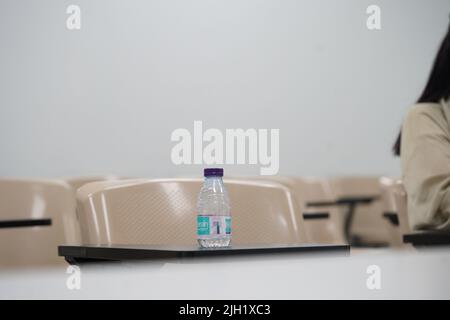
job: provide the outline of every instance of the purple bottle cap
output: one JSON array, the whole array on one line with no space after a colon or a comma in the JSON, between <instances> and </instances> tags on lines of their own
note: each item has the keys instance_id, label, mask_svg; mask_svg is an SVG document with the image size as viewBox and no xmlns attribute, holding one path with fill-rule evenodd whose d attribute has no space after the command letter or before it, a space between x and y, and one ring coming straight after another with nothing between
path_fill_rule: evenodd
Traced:
<instances>
[{"instance_id":1,"label":"purple bottle cap","mask_svg":"<svg viewBox=\"0 0 450 320\"><path fill-rule=\"evenodd\" d=\"M204 177L217 176L222 177L223 175L223 168L205 168L204 171Z\"/></svg>"}]
</instances>

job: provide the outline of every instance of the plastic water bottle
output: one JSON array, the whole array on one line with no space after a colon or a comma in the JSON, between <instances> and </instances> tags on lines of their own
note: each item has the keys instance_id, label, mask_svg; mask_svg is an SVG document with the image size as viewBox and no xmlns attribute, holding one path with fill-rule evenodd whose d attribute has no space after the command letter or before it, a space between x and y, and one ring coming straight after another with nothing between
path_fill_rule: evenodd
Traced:
<instances>
[{"instance_id":1,"label":"plastic water bottle","mask_svg":"<svg viewBox=\"0 0 450 320\"><path fill-rule=\"evenodd\" d=\"M219 247L226 247L230 245L231 239L231 220L229 198L222 179L223 175L223 168L208 168L204 170L204 182L198 197L197 233L197 237L199 245L206 248Z\"/></svg>"}]
</instances>

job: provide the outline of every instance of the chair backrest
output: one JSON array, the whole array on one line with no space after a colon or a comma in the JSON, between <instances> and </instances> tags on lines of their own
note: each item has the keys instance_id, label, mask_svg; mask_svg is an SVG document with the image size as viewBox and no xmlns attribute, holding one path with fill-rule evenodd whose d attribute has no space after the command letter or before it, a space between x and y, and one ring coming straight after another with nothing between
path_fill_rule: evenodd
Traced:
<instances>
[{"instance_id":1,"label":"chair backrest","mask_svg":"<svg viewBox=\"0 0 450 320\"><path fill-rule=\"evenodd\" d=\"M336 177L330 180L330 184L334 194L338 198L352 196L380 196L382 192L380 182L380 176L343 176L341 177Z\"/></svg>"},{"instance_id":2,"label":"chair backrest","mask_svg":"<svg viewBox=\"0 0 450 320\"><path fill-rule=\"evenodd\" d=\"M85 244L144 244L189 245L196 244L196 211L197 199L202 183L202 179L159 179L155 180L127 180L112 182L95 182L81 187L77 192L78 205L77 209L82 226L82 239ZM307 241L301 217L296 217L297 204L289 189L279 184L267 181L249 182L234 180L224 180L230 197L232 220L232 244L285 243L301 243Z\"/></svg>"},{"instance_id":3,"label":"chair backrest","mask_svg":"<svg viewBox=\"0 0 450 320\"><path fill-rule=\"evenodd\" d=\"M88 176L72 177L60 178L63 180L67 182L72 188L75 192L82 186L89 183L100 181L104 181L117 180L124 179L124 177L122 177L115 175L105 175L103 176Z\"/></svg>"},{"instance_id":4,"label":"chair backrest","mask_svg":"<svg viewBox=\"0 0 450 320\"><path fill-rule=\"evenodd\" d=\"M294 177L294 179L299 180L304 186L304 197L307 202L315 202L336 201L336 196L335 191L330 183L330 179L323 177Z\"/></svg>"},{"instance_id":5,"label":"chair backrest","mask_svg":"<svg viewBox=\"0 0 450 320\"><path fill-rule=\"evenodd\" d=\"M62 181L47 180L0 179L0 225L0 266L5 267L27 267L52 264L65 263L63 258L57 256L57 246L61 244L76 244L79 240L79 228L75 213L75 197L69 185ZM35 224L34 226L24 226L28 223Z\"/></svg>"}]
</instances>

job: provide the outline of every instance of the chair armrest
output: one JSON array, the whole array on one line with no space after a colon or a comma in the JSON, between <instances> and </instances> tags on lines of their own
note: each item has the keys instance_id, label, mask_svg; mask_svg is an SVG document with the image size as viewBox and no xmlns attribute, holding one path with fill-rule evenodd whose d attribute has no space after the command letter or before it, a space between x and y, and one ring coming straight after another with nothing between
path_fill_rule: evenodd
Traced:
<instances>
[{"instance_id":1,"label":"chair armrest","mask_svg":"<svg viewBox=\"0 0 450 320\"><path fill-rule=\"evenodd\" d=\"M399 221L398 214L395 212L385 212L384 214L383 212L383 217L387 219L391 224L395 226L399 226Z\"/></svg>"},{"instance_id":2,"label":"chair armrest","mask_svg":"<svg viewBox=\"0 0 450 320\"><path fill-rule=\"evenodd\" d=\"M327 212L304 212L303 215L303 219L306 220L310 220L325 219L329 219L329 213Z\"/></svg>"},{"instance_id":3,"label":"chair armrest","mask_svg":"<svg viewBox=\"0 0 450 320\"><path fill-rule=\"evenodd\" d=\"M376 196L352 196L350 197L346 197L338 198L337 200L333 201L318 201L308 202L306 205L309 207L313 207L334 206L346 206L362 204L368 204L378 199L380 197Z\"/></svg>"},{"instance_id":4,"label":"chair armrest","mask_svg":"<svg viewBox=\"0 0 450 320\"><path fill-rule=\"evenodd\" d=\"M51 226L52 224L52 220L48 218L44 218L42 219L33 219L13 220L1 220L0 223L0 229L7 228L16 228L42 226Z\"/></svg>"}]
</instances>

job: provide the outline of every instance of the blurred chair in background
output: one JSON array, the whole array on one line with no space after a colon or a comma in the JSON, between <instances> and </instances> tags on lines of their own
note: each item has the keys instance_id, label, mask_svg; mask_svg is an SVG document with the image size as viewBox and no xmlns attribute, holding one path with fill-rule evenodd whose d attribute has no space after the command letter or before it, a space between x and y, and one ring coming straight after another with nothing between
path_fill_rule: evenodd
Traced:
<instances>
[{"instance_id":1,"label":"blurred chair in background","mask_svg":"<svg viewBox=\"0 0 450 320\"><path fill-rule=\"evenodd\" d=\"M399 245L398 238L398 233L393 231L391 223L384 216L383 188L379 176L357 176L355 177L338 177L330 180L331 186L337 198L337 203L341 205L342 210L346 213L345 230L346 236L350 244L354 246L373 247L382 247Z\"/></svg>"},{"instance_id":2,"label":"blurred chair in background","mask_svg":"<svg viewBox=\"0 0 450 320\"><path fill-rule=\"evenodd\" d=\"M305 227L310 240L316 243L327 243L342 244L347 243L344 230L345 215L341 212L340 208L333 204L337 199L331 187L329 180L325 178L311 177L294 177L297 187L297 195L303 199L303 217L305 220ZM319 206L314 204L324 204Z\"/></svg>"},{"instance_id":3,"label":"blurred chair in background","mask_svg":"<svg viewBox=\"0 0 450 320\"><path fill-rule=\"evenodd\" d=\"M289 188L295 199L298 205L298 211L295 215L304 219L305 231L308 239L311 243L332 244L343 244L347 242L344 233L344 215L335 204L336 199L327 178L306 177L276 176L238 176L232 178L243 181L270 181L279 183ZM328 206L309 206L309 203L317 203L330 202Z\"/></svg>"},{"instance_id":4,"label":"blurred chair in background","mask_svg":"<svg viewBox=\"0 0 450 320\"><path fill-rule=\"evenodd\" d=\"M82 239L85 244L131 244L196 245L196 225L197 199L202 183L202 179L174 179L144 180L126 180L111 182L94 182L81 187L77 193L79 215L82 226ZM224 179L230 198L232 219L232 244L282 244L307 243L302 217L294 213L301 211L289 189L278 183L267 181L247 181Z\"/></svg>"},{"instance_id":5,"label":"blurred chair in background","mask_svg":"<svg viewBox=\"0 0 450 320\"><path fill-rule=\"evenodd\" d=\"M0 267L33 267L41 265L65 264L64 259L57 255L57 246L61 244L75 244L79 242L79 228L75 213L75 198L69 185L62 181L52 180L0 179Z\"/></svg>"}]
</instances>

